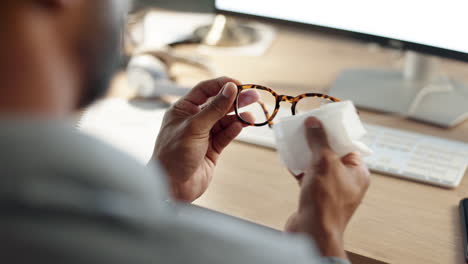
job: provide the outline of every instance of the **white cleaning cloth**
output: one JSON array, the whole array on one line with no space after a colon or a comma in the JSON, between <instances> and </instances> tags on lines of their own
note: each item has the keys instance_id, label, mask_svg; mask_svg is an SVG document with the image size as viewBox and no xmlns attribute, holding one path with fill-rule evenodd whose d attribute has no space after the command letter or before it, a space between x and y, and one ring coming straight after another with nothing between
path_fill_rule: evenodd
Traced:
<instances>
[{"instance_id":1,"label":"white cleaning cloth","mask_svg":"<svg viewBox=\"0 0 468 264\"><path fill-rule=\"evenodd\" d=\"M348 101L332 103L324 105L319 108L306 113L281 119L281 121L273 126L277 148L281 159L288 168L295 173L300 173L306 170L314 159L312 151L310 149L306 136L305 120L309 117L314 116L322 122L325 131L327 135L328 142L332 150L338 155L342 157L352 152L359 152L364 156L372 154L372 150L359 140L366 134L366 133L355 108L352 102Z\"/></svg>"}]
</instances>

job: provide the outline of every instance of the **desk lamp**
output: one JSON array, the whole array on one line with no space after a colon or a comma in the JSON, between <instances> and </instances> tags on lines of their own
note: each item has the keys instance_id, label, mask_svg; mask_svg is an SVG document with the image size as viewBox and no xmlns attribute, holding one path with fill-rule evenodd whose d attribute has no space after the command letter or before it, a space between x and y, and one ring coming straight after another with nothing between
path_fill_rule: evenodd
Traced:
<instances>
[{"instance_id":1,"label":"desk lamp","mask_svg":"<svg viewBox=\"0 0 468 264\"><path fill-rule=\"evenodd\" d=\"M247 45L253 43L258 40L258 35L255 29L247 25L240 23L235 19L221 14L217 14L212 25L203 26L195 30L192 42L200 43L211 46L233 47ZM176 0L134 0L133 12L152 7L182 12L215 13L214 0L194 0L190 1Z\"/></svg>"}]
</instances>

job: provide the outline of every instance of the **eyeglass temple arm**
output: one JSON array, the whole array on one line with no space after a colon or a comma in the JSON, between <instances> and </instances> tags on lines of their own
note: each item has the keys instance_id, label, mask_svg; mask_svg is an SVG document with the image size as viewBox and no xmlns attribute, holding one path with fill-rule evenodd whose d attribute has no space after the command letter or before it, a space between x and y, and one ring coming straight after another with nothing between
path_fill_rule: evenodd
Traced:
<instances>
[{"instance_id":1,"label":"eyeglass temple arm","mask_svg":"<svg viewBox=\"0 0 468 264\"><path fill-rule=\"evenodd\" d=\"M266 117L266 120L268 120L268 125L271 129L272 128L273 122L274 121L270 120L271 116L265 105L262 101L258 101L258 102L261 106L263 110Z\"/></svg>"}]
</instances>

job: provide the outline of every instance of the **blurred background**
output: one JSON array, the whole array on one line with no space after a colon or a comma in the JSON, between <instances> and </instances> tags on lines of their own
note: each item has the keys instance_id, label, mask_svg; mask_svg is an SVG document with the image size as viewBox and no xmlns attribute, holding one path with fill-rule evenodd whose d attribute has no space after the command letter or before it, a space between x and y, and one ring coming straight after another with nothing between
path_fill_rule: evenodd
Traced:
<instances>
[{"instance_id":1,"label":"blurred background","mask_svg":"<svg viewBox=\"0 0 468 264\"><path fill-rule=\"evenodd\" d=\"M134 0L133 10L139 10L150 7L155 7L163 9L175 10L184 12L214 12L214 0L200 0L192 1L162 0Z\"/></svg>"}]
</instances>

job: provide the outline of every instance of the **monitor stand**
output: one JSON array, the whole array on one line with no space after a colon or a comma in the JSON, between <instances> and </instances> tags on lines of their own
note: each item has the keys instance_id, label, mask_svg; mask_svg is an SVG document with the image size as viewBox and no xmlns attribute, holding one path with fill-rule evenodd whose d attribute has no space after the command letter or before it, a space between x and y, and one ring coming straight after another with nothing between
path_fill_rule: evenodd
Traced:
<instances>
[{"instance_id":1,"label":"monitor stand","mask_svg":"<svg viewBox=\"0 0 468 264\"><path fill-rule=\"evenodd\" d=\"M330 91L330 95L346 100L352 100L357 106L368 109L400 114L406 117L444 127L452 127L462 122L468 118L468 86L460 82L450 79L439 72L438 62L437 58L408 51L405 58L405 67L403 72L390 70L368 69L360 69L346 70L340 74Z\"/></svg>"}]
</instances>

